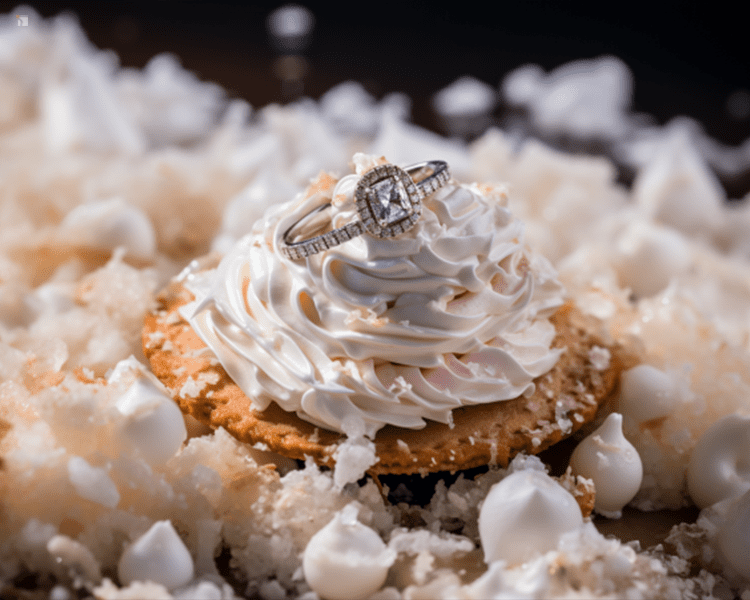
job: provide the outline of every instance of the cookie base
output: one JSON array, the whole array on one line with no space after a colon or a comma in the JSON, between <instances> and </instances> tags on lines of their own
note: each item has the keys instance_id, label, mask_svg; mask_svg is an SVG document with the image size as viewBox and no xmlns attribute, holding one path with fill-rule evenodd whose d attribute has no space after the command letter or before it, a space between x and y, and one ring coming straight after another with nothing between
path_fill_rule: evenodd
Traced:
<instances>
[{"instance_id":1,"label":"cookie base","mask_svg":"<svg viewBox=\"0 0 750 600\"><path fill-rule=\"evenodd\" d=\"M621 346L604 343L593 334L586 318L571 304L565 304L551 319L558 331L552 346L567 348L550 372L536 379L536 391L529 397L459 408L453 411L453 426L430 421L423 429L415 430L386 426L378 432L374 440L379 461L369 470L371 474L407 474L462 470L489 464L505 467L517 453L536 454L565 438L593 419L599 407L615 390L620 373L631 361ZM146 318L143 333L143 348L153 371L169 390L183 411L213 428L221 427L240 440L294 459L313 458L319 465L334 466L333 453L345 436L312 425L272 403L265 411L255 410L251 401L226 373L219 362L179 312L179 308L193 300L192 294L177 280L159 294L157 310ZM606 347L611 356L608 367L599 370L590 362L589 353L595 346Z\"/></svg>"}]
</instances>

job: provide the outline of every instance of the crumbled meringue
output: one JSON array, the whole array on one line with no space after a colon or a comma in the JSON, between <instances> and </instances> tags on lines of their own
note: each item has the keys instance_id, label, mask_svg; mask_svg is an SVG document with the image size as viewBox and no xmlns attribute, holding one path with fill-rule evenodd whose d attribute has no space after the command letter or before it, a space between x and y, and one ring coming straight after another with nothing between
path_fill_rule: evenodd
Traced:
<instances>
[{"instance_id":1,"label":"crumbled meringue","mask_svg":"<svg viewBox=\"0 0 750 600\"><path fill-rule=\"evenodd\" d=\"M630 289L637 298L650 297L664 290L674 278L685 272L691 264L691 253L690 246L682 235L675 230L638 221L630 226L618 240L618 256L614 259L620 284Z\"/></svg>"},{"instance_id":2,"label":"crumbled meringue","mask_svg":"<svg viewBox=\"0 0 750 600\"><path fill-rule=\"evenodd\" d=\"M591 60L579 60L568 63L547 74L538 65L524 65L507 74L502 83L502 91L506 100L512 104L528 107L535 126L542 130L559 135L565 134L586 139L592 138L607 139L616 138L630 129L629 108L632 100L633 78L631 71L622 61L612 56L604 56Z\"/></svg>"},{"instance_id":3,"label":"crumbled meringue","mask_svg":"<svg viewBox=\"0 0 750 600\"><path fill-rule=\"evenodd\" d=\"M687 477L688 490L693 501L702 509L727 498L740 495L750 490L750 416L728 415L715 423L707 429L694 448L688 464Z\"/></svg>"},{"instance_id":4,"label":"crumbled meringue","mask_svg":"<svg viewBox=\"0 0 750 600\"><path fill-rule=\"evenodd\" d=\"M673 127L659 146L655 156L638 175L633 186L633 194L637 205L658 221L673 227L688 235L710 235L718 226L721 220L721 209L726 196L716 175L712 172L693 144L689 130L684 127Z\"/></svg>"},{"instance_id":5,"label":"crumbled meringue","mask_svg":"<svg viewBox=\"0 0 750 600\"><path fill-rule=\"evenodd\" d=\"M56 535L47 542L47 550L57 563L65 567L74 577L80 577L83 581L94 582L99 582L101 579L101 566L89 548L65 535Z\"/></svg>"},{"instance_id":6,"label":"crumbled meringue","mask_svg":"<svg viewBox=\"0 0 750 600\"><path fill-rule=\"evenodd\" d=\"M728 510L718 532L716 540L719 548L725 560L746 580L750 580L750 491L746 491L743 495L736 500Z\"/></svg>"},{"instance_id":7,"label":"crumbled meringue","mask_svg":"<svg viewBox=\"0 0 750 600\"><path fill-rule=\"evenodd\" d=\"M643 466L640 456L634 447L624 436L622 430L622 415L618 413L611 413L600 427L580 442L572 454L570 462L573 473L593 480L596 491L594 510L607 517L619 518L622 508L638 493L643 477Z\"/></svg>"}]
</instances>

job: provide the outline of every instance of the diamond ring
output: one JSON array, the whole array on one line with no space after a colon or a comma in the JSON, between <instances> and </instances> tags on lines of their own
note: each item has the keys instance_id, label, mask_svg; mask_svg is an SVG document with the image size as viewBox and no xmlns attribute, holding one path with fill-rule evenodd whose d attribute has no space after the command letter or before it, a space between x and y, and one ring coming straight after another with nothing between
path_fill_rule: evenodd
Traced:
<instances>
[{"instance_id":1,"label":"diamond ring","mask_svg":"<svg viewBox=\"0 0 750 600\"><path fill-rule=\"evenodd\" d=\"M321 217L323 212L331 207L331 202L321 205L302 217L284 233L281 251L286 258L297 260L321 252L367 232L375 237L386 238L397 236L412 228L421 214L422 200L444 185L450 176L446 161L426 161L403 168L390 164L380 165L365 173L358 182L354 194L359 218L343 226L306 239L301 239L298 231L304 226L319 230L322 224L313 222Z\"/></svg>"}]
</instances>

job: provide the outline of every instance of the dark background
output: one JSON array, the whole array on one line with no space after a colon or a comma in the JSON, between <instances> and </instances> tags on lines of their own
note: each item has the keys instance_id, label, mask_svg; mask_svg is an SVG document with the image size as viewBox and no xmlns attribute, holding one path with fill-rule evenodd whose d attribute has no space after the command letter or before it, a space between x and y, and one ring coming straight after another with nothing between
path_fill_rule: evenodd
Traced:
<instances>
[{"instance_id":1,"label":"dark background","mask_svg":"<svg viewBox=\"0 0 750 600\"><path fill-rule=\"evenodd\" d=\"M470 74L495 86L507 72L524 63L538 63L548 70L573 59L613 54L624 60L636 74L634 109L654 115L660 124L679 114L699 118L709 133L725 143L738 144L750 136L750 118L734 118L726 108L728 96L739 89L750 89L748 23L737 7L723 2L573 2L542 0L518 0L514 2L360 1L347 2L300 2L315 13L316 23L311 43L304 54L309 68L305 81L305 94L316 98L336 83L350 79L360 80L376 97L395 90L408 93L413 99L413 121L433 129L439 128L429 102L431 95L463 74ZM266 16L284 2L159 2L70 1L66 2L33 1L26 3L46 18L67 10L76 14L94 45L116 50L124 66L142 66L155 54L166 51L176 53L187 68L257 106L284 99L272 65L278 54L271 48L265 26ZM11 12L18 4L1 0L0 12Z\"/></svg>"}]
</instances>

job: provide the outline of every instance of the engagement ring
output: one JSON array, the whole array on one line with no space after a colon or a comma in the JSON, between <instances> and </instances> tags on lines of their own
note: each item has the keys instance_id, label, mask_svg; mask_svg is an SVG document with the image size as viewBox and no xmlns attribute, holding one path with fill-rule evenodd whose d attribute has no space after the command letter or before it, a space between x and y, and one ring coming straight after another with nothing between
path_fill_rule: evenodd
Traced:
<instances>
[{"instance_id":1,"label":"engagement ring","mask_svg":"<svg viewBox=\"0 0 750 600\"><path fill-rule=\"evenodd\" d=\"M450 176L446 161L426 161L403 168L390 164L378 166L365 173L358 182L354 194L359 218L341 227L307 238L301 238L303 229L319 231L330 221L330 217L321 223L324 211L332 207L331 202L321 205L303 216L284 233L281 251L288 259L296 260L321 252L365 233L382 238L394 237L411 229L421 214L422 200L444 185Z\"/></svg>"}]
</instances>

